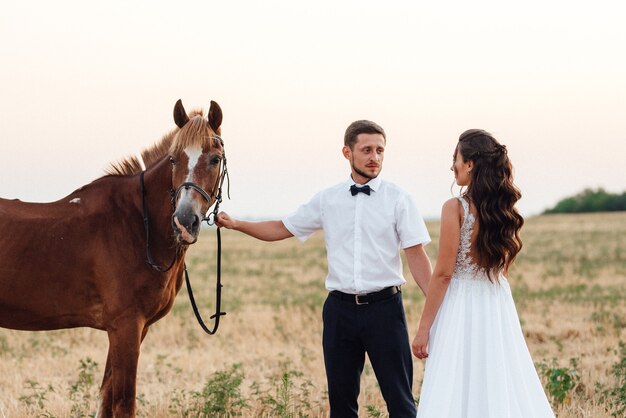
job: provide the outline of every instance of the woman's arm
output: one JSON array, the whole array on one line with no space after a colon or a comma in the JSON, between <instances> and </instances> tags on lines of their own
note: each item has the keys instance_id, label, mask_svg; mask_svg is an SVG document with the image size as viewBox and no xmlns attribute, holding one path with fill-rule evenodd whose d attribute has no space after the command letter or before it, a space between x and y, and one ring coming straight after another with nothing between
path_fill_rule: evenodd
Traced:
<instances>
[{"instance_id":1,"label":"woman's arm","mask_svg":"<svg viewBox=\"0 0 626 418\"><path fill-rule=\"evenodd\" d=\"M459 244L461 222L460 205L458 199L451 199L444 203L442 210L440 235L438 256L432 276L428 286L425 305L422 313L418 330L412 344L412 349L415 356L421 359L428 357L427 349L430 329L443 299L453 273Z\"/></svg>"}]
</instances>

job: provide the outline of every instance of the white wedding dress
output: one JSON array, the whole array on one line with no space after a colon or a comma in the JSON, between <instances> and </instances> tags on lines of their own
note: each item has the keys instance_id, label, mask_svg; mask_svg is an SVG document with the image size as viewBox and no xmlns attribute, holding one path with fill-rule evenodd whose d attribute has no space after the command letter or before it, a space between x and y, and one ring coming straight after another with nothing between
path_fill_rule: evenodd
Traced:
<instances>
[{"instance_id":1,"label":"white wedding dress","mask_svg":"<svg viewBox=\"0 0 626 418\"><path fill-rule=\"evenodd\" d=\"M464 210L464 220L461 229L461 238L453 276L430 331L428 356L419 402L417 418L533 418L554 417L525 342L507 279L500 273L497 281L490 282L485 272L481 271L472 261L469 254L473 227L475 219L466 200L459 198Z\"/></svg>"}]
</instances>

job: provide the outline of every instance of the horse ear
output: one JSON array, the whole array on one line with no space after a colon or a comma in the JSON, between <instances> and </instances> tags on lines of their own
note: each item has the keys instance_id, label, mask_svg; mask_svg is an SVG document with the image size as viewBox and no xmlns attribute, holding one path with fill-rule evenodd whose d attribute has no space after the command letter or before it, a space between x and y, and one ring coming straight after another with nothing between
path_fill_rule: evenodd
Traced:
<instances>
[{"instance_id":1,"label":"horse ear","mask_svg":"<svg viewBox=\"0 0 626 418\"><path fill-rule=\"evenodd\" d=\"M176 102L173 113L174 119L175 122L178 127L181 128L189 121L189 119L180 99Z\"/></svg>"},{"instance_id":2,"label":"horse ear","mask_svg":"<svg viewBox=\"0 0 626 418\"><path fill-rule=\"evenodd\" d=\"M222 121L222 111L220 107L217 102L211 101L210 109L208 115L208 119L209 125L213 131L217 133L221 125Z\"/></svg>"}]
</instances>

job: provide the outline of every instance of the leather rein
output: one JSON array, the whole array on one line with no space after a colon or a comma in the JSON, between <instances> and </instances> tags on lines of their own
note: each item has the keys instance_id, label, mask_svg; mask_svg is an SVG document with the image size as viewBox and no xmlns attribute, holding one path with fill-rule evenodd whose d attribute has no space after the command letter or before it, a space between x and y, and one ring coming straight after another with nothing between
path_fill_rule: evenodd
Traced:
<instances>
[{"instance_id":1,"label":"leather rein","mask_svg":"<svg viewBox=\"0 0 626 418\"><path fill-rule=\"evenodd\" d=\"M221 172L212 191L208 193L195 183L191 182L184 182L178 187L176 191L170 189L172 207L174 210L179 196L183 189L187 190L192 189L197 192L210 204L211 200L215 198L214 209L202 218L201 222L205 222L210 226L215 225L215 221L219 210L219 206L222 201L222 187L225 179L228 179L227 192L228 197L230 200L230 180L227 168L225 152L222 157L222 163ZM221 311L221 291L222 287L221 280L221 233L218 226L216 230L217 236L217 257L215 313L209 317L214 320L213 327L209 328L203 320L196 303L193 293L186 264L184 262L184 274L189 298L196 318L201 327L207 334L212 335L216 333L220 322L220 317L227 314ZM143 220L146 237L146 263L156 271L164 273L170 270L178 259L181 253L181 246L177 247L174 257L170 264L166 267L162 267L154 261L150 249L148 210L145 197L146 195L144 176L145 170L140 173L140 179L142 202ZM223 140L216 135L217 139L223 144Z\"/></svg>"}]
</instances>

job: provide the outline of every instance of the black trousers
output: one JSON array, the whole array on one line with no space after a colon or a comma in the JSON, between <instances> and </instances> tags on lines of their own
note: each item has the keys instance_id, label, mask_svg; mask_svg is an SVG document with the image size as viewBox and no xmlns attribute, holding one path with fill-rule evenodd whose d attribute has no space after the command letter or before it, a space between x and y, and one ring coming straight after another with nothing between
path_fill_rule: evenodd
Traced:
<instances>
[{"instance_id":1,"label":"black trousers","mask_svg":"<svg viewBox=\"0 0 626 418\"><path fill-rule=\"evenodd\" d=\"M323 310L323 346L331 413L330 418L358 418L358 405L357 400L360 390L360 378L364 365L366 352L369 358L386 404L390 418L416 418L416 409L412 392L413 366L401 294L398 293L385 300L365 305L357 305L349 301L344 301L332 295L327 296Z\"/></svg>"}]
</instances>

